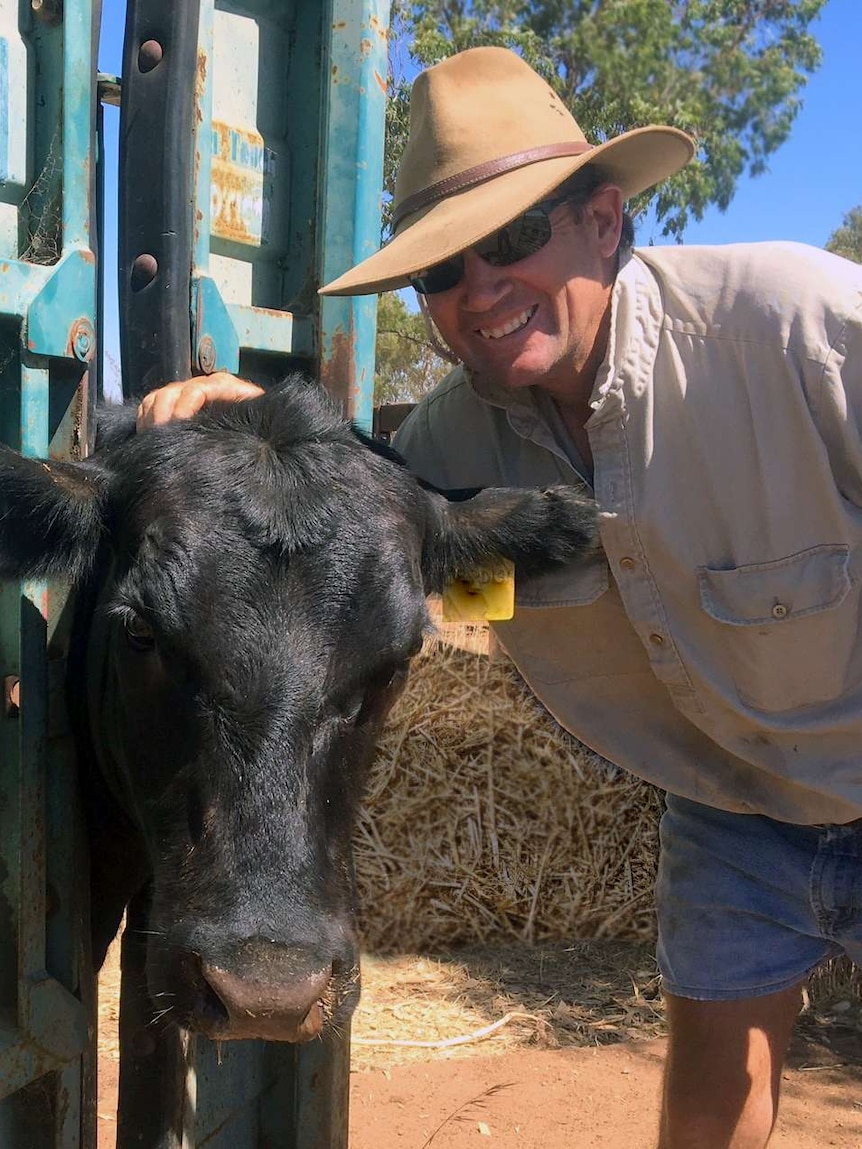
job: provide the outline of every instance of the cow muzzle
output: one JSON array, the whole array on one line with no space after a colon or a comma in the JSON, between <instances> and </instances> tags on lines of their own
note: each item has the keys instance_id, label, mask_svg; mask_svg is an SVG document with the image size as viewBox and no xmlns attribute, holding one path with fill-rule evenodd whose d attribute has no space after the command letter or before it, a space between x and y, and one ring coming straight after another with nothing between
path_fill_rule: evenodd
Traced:
<instances>
[{"instance_id":1,"label":"cow muzzle","mask_svg":"<svg viewBox=\"0 0 862 1149\"><path fill-rule=\"evenodd\" d=\"M321 949L310 944L291 944L259 938L249 938L242 941L186 949L181 962L172 966L175 976L163 983L180 989L185 1005L175 997L183 1025L216 1041L309 1041L322 1033L329 1023L339 1024L352 1011L359 988L359 974L350 955L324 945Z\"/></svg>"},{"instance_id":2,"label":"cow muzzle","mask_svg":"<svg viewBox=\"0 0 862 1149\"><path fill-rule=\"evenodd\" d=\"M220 1040L239 1040L254 1039L300 1043L320 1035L331 1006L332 967L328 966L298 975L294 971L273 969L266 973L237 973L203 961L201 968L203 978L212 995L194 1027L209 1037ZM224 1013L219 1017L219 1006Z\"/></svg>"}]
</instances>

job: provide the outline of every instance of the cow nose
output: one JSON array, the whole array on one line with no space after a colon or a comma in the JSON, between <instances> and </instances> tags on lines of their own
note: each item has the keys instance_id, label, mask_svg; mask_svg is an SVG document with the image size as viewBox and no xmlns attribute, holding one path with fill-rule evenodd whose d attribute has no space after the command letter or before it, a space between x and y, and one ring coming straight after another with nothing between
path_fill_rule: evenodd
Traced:
<instances>
[{"instance_id":1,"label":"cow nose","mask_svg":"<svg viewBox=\"0 0 862 1149\"><path fill-rule=\"evenodd\" d=\"M246 973L241 975L205 961L201 967L203 976L227 1013L227 1018L214 1026L203 1027L210 1029L209 1036L220 1039L287 1041L297 1043L310 1040L320 1033L324 1022L324 1006L333 970L329 967L297 977L287 976L282 979L265 980Z\"/></svg>"}]
</instances>

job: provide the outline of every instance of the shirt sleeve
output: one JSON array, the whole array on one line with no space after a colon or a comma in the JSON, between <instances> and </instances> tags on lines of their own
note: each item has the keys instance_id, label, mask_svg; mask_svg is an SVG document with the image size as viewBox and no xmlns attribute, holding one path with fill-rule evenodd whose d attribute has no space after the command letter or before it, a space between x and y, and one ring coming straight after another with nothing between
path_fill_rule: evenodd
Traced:
<instances>
[{"instance_id":1,"label":"shirt sleeve","mask_svg":"<svg viewBox=\"0 0 862 1149\"><path fill-rule=\"evenodd\" d=\"M813 416L822 437L837 485L842 495L856 507L862 508L862 268L858 290L845 299L844 315L841 322L833 324L838 330L828 341L826 354L817 377L808 388L809 400Z\"/></svg>"},{"instance_id":2,"label":"shirt sleeve","mask_svg":"<svg viewBox=\"0 0 862 1149\"><path fill-rule=\"evenodd\" d=\"M406 461L411 471L421 479L441 489L462 486L453 474L453 454L457 457L458 447L453 445L453 434L457 439L457 428L447 426L452 414L452 389L463 386L463 372L457 367L430 394L420 401L400 427L393 438L393 445Z\"/></svg>"}]
</instances>

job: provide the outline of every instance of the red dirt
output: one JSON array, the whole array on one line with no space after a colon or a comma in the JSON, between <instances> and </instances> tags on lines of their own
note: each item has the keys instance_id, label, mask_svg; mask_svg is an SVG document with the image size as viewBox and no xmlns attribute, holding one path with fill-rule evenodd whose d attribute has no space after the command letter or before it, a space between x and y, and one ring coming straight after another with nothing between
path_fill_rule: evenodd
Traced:
<instances>
[{"instance_id":1,"label":"red dirt","mask_svg":"<svg viewBox=\"0 0 862 1149\"><path fill-rule=\"evenodd\" d=\"M422 1149L442 1121L450 1118L431 1140L434 1149L569 1149L655 1149L664 1040L593 1048L552 1051L523 1051L462 1061L398 1067L385 1076L380 1070L353 1075L350 1149ZM843 1069L833 1068L814 1072L788 1068L785 1076L781 1117L770 1149L823 1149L828 1146L858 1149L862 1144L862 1081L857 1070L853 1084ZM488 1097L489 1088L506 1085Z\"/></svg>"},{"instance_id":2,"label":"red dirt","mask_svg":"<svg viewBox=\"0 0 862 1149\"><path fill-rule=\"evenodd\" d=\"M350 1149L532 1149L654 1149L665 1041L657 1040L586 1049L520 1050L451 1061L445 1060L358 1071L352 1075L350 1130ZM800 1037L784 1077L781 1115L769 1149L861 1149L862 1138L862 1044L856 1036L854 1048L828 1050ZM101 1065L99 1149L112 1149L114 1142L113 1106L116 1093L116 1062L106 1058Z\"/></svg>"}]
</instances>

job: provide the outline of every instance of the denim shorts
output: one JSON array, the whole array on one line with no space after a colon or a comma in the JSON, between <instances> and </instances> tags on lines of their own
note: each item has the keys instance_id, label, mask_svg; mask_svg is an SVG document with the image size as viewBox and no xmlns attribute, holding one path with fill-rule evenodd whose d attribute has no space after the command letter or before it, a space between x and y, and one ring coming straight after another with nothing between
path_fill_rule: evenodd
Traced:
<instances>
[{"instance_id":1,"label":"denim shorts","mask_svg":"<svg viewBox=\"0 0 862 1149\"><path fill-rule=\"evenodd\" d=\"M844 952L862 967L862 820L843 826L803 826L786 824L761 816L723 812L670 794L660 827L661 851L656 893L659 930L657 956L665 990L677 996L700 1000L728 1000L776 993L799 983L824 959Z\"/></svg>"}]
</instances>

